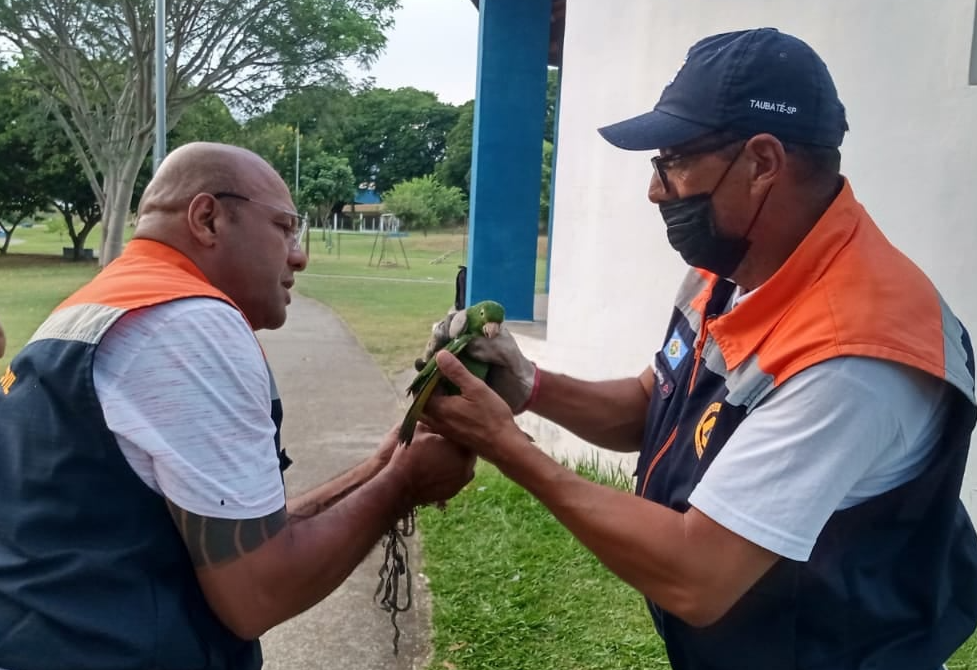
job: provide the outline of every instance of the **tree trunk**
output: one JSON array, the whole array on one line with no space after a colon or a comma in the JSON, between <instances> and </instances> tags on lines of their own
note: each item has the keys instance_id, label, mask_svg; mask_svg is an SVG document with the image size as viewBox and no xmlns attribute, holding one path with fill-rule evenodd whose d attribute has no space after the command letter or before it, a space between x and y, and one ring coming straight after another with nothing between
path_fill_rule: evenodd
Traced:
<instances>
[{"instance_id":1,"label":"tree trunk","mask_svg":"<svg viewBox=\"0 0 977 670\"><path fill-rule=\"evenodd\" d=\"M81 235L77 235L72 239L73 251L73 261L80 261L82 258L82 253L85 241L85 236Z\"/></svg>"},{"instance_id":2,"label":"tree trunk","mask_svg":"<svg viewBox=\"0 0 977 670\"><path fill-rule=\"evenodd\" d=\"M106 204L103 216L103 232L99 258L99 265L104 267L121 254L124 232L125 220L128 213L129 205L128 198L124 197L120 178L116 175L106 175L104 182L104 188L106 195ZM131 198L131 189L128 196Z\"/></svg>"},{"instance_id":3,"label":"tree trunk","mask_svg":"<svg viewBox=\"0 0 977 670\"><path fill-rule=\"evenodd\" d=\"M98 222L97 213L99 209L90 210L87 215L80 211L75 211L72 206L63 206L56 201L54 205L62 215L72 244L72 261L78 261L82 259L84 245L90 232ZM75 228L75 213L81 223L79 228Z\"/></svg>"},{"instance_id":4,"label":"tree trunk","mask_svg":"<svg viewBox=\"0 0 977 670\"><path fill-rule=\"evenodd\" d=\"M120 164L112 166L107 172L104 179L105 207L102 218L104 228L99 258L99 263L103 268L122 253L125 226L140 165L149 148L142 152L136 151ZM133 157L140 153L138 161Z\"/></svg>"},{"instance_id":5,"label":"tree trunk","mask_svg":"<svg viewBox=\"0 0 977 670\"><path fill-rule=\"evenodd\" d=\"M88 235L94 227L86 224L78 234L73 237L72 242L74 250L73 255L74 260L82 260L82 254Z\"/></svg>"},{"instance_id":6,"label":"tree trunk","mask_svg":"<svg viewBox=\"0 0 977 670\"><path fill-rule=\"evenodd\" d=\"M68 208L63 208L56 204L56 206L61 213L71 241L73 250L72 261L78 261L81 257L81 245L84 241L83 239L79 240L79 236L75 233L72 211Z\"/></svg>"},{"instance_id":7,"label":"tree trunk","mask_svg":"<svg viewBox=\"0 0 977 670\"><path fill-rule=\"evenodd\" d=\"M14 232L19 225L19 224L26 216L18 213L17 218L13 220L16 222L12 224L9 229L6 228L2 228L5 234L3 238L3 244L0 248L0 255L6 255Z\"/></svg>"}]
</instances>

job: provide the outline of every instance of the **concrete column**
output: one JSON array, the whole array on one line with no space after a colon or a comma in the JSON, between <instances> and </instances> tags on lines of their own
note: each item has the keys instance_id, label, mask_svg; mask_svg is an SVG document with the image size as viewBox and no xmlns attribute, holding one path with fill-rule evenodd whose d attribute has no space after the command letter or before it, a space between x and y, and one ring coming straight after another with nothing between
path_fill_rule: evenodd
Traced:
<instances>
[{"instance_id":1,"label":"concrete column","mask_svg":"<svg viewBox=\"0 0 977 670\"><path fill-rule=\"evenodd\" d=\"M475 104L467 290L469 304L485 299L493 299L505 304L509 320L532 320L534 295L541 167L551 0L480 0L479 53Z\"/></svg>"}]
</instances>

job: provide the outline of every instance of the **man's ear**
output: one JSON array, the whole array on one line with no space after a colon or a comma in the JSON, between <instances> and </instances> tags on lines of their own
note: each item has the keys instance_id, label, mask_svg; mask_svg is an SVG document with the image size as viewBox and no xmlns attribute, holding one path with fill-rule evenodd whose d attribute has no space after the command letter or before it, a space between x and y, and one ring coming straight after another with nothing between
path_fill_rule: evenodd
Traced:
<instances>
[{"instance_id":1,"label":"man's ear","mask_svg":"<svg viewBox=\"0 0 977 670\"><path fill-rule=\"evenodd\" d=\"M208 193L199 193L191 200L187 212L188 225L191 236L197 243L207 247L213 246L216 242L216 228L215 221L220 205L215 197Z\"/></svg>"},{"instance_id":2,"label":"man's ear","mask_svg":"<svg viewBox=\"0 0 977 670\"><path fill-rule=\"evenodd\" d=\"M751 169L750 177L753 187L760 191L765 192L775 180L781 176L786 168L786 153L782 143L775 136L768 134L759 134L750 139L745 147L745 151L750 159Z\"/></svg>"}]
</instances>

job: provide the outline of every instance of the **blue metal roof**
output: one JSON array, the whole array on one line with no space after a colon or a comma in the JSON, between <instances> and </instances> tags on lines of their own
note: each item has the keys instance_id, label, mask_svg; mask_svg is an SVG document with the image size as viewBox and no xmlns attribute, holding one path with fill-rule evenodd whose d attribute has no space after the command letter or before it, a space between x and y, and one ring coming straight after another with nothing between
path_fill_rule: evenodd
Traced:
<instances>
[{"instance_id":1,"label":"blue metal roof","mask_svg":"<svg viewBox=\"0 0 977 670\"><path fill-rule=\"evenodd\" d=\"M354 199L354 204L381 204L382 200L374 189L357 189Z\"/></svg>"}]
</instances>

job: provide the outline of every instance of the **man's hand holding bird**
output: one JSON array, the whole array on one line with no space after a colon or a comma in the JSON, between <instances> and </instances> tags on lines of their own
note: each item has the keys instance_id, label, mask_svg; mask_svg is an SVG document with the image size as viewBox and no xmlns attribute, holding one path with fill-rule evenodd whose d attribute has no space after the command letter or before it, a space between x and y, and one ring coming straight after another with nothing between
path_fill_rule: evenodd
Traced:
<instances>
[{"instance_id":1,"label":"man's hand holding bird","mask_svg":"<svg viewBox=\"0 0 977 670\"><path fill-rule=\"evenodd\" d=\"M447 323L446 333L444 325L436 324L425 351L427 360L407 389L414 397L402 423L399 438L402 443L410 444L418 421L424 410L424 406L442 380L442 375L433 352L441 348L458 357L470 372L481 379L486 379L490 364L467 354L467 347L474 342L481 340L493 340L501 334L504 317L504 307L495 301L482 301L449 316L442 324ZM444 387L446 392L457 392L450 387ZM448 338L446 343L439 345L446 334Z\"/></svg>"}]
</instances>

